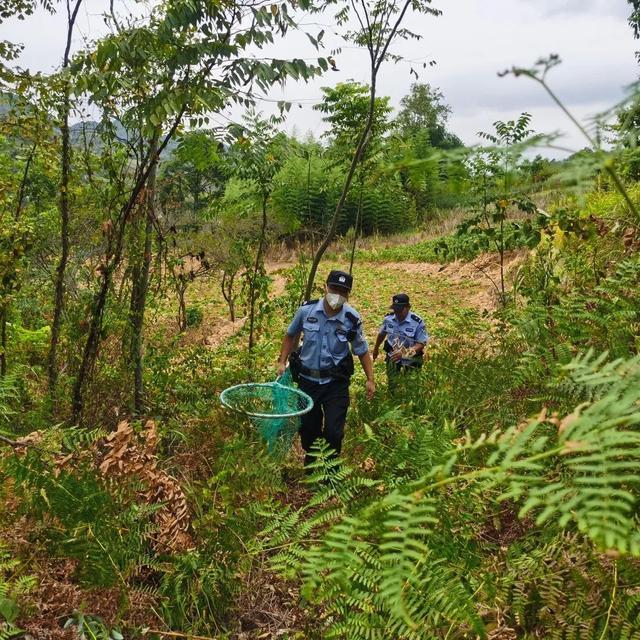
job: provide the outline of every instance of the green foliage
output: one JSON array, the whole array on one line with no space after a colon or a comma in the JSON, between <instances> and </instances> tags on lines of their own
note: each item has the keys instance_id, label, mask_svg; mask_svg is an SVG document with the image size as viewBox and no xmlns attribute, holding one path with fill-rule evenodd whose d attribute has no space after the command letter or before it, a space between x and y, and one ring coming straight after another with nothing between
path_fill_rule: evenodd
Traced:
<instances>
[{"instance_id":1,"label":"green foliage","mask_svg":"<svg viewBox=\"0 0 640 640\"><path fill-rule=\"evenodd\" d=\"M636 508L640 441L637 436L640 364L640 359L611 361L587 353L558 372L584 390L586 399L564 418L542 416L526 423L474 439L467 434L454 449L448 430L436 431L429 425L408 426L411 438L384 440L368 430L369 457L383 465L374 478L357 477L345 464L339 467L321 448L310 483L326 482L308 505L296 512L288 510L268 516L273 520L264 534L269 540L266 547L288 544L271 558L274 566L290 575L300 575L304 582L303 594L331 611L327 636L346 638L385 637L425 637L422 630L431 629L438 636L471 627L482 636L486 625L471 605L471 591L483 588L481 550L473 540L473 516L488 512L493 501L519 504L519 516L544 529L546 536L571 531L579 538L558 537L553 551L589 538L601 549L635 555L640 554ZM553 623L544 616L552 596L541 595L542 605L516 597L512 615L528 628ZM524 556L514 556L512 567L500 586L507 591L524 565ZM471 499L477 501L470 515L464 512ZM566 615L567 627L579 621ZM542 548L535 552L547 557L550 551ZM442 533L452 530L459 532L452 538ZM553 588L546 580L541 589ZM631 570L632 564L620 561Z\"/></svg>"},{"instance_id":2,"label":"green foliage","mask_svg":"<svg viewBox=\"0 0 640 640\"><path fill-rule=\"evenodd\" d=\"M600 351L609 351L614 357L627 357L638 352L637 334L638 304L636 293L640 275L640 267L636 256L625 257L612 249L611 245L597 233L588 218L578 218L570 225L572 230L566 231L556 228L554 240L547 238L523 270L519 290L527 299L527 307L513 317L513 321L530 353L540 360L548 353L557 354L565 352L565 363L578 348L587 346ZM572 218L562 212L565 229Z\"/></svg>"},{"instance_id":3,"label":"green foliage","mask_svg":"<svg viewBox=\"0 0 640 640\"><path fill-rule=\"evenodd\" d=\"M274 208L280 217L295 221L295 226L311 229L322 229L328 225L339 197L340 185L344 178L341 168L328 159L312 156L309 161L296 156L287 162L278 176L273 195ZM338 232L343 233L355 227L358 209L361 208L361 230L364 235L394 233L411 227L415 222L415 213L398 177L392 174L363 175L362 187L357 179L348 194L338 225Z\"/></svg>"},{"instance_id":4,"label":"green foliage","mask_svg":"<svg viewBox=\"0 0 640 640\"><path fill-rule=\"evenodd\" d=\"M77 84L78 93L87 93L92 101L104 106L110 114L117 104L125 108L119 119L126 125L143 119L142 133L150 139L164 123L179 122L185 114L191 117L192 124L201 126L209 122L208 112L222 109L228 99L249 107L252 101L251 93L230 91L231 86L240 87L253 80L262 90L288 77L306 79L321 72L321 67L299 59L266 61L256 58L243 58L241 53L251 46L261 48L274 41L274 36L282 36L295 22L286 9L272 12L266 6L250 10L255 19L240 28L240 14L215 5L207 5L196 9L190 3L180 1L161 6L160 10L151 12L146 24L117 32L102 39L94 51L78 57L72 68ZM131 87L152 87L159 77L166 81L159 91L131 95ZM226 70L223 79L210 72L214 67ZM235 29L232 45L229 35Z\"/></svg>"},{"instance_id":5,"label":"green foliage","mask_svg":"<svg viewBox=\"0 0 640 640\"><path fill-rule=\"evenodd\" d=\"M446 128L448 118L451 113L451 107L443 102L444 96L440 90L432 88L429 84L419 83L412 83L409 95L403 97L400 103L400 110L394 124L402 138L414 140L420 139L429 146L435 148L448 149L462 146L460 139Z\"/></svg>"},{"instance_id":6,"label":"green foliage","mask_svg":"<svg viewBox=\"0 0 640 640\"><path fill-rule=\"evenodd\" d=\"M495 249L494 235L489 232L481 225L482 219L475 217L460 224L454 233L434 239L418 242L414 244L400 245L366 251L362 250L357 253L359 259L380 262L419 262L444 263L460 260L468 261L483 253L489 252ZM530 223L506 222L504 226L502 238L505 250L511 250L536 243L540 236L540 230Z\"/></svg>"},{"instance_id":7,"label":"green foliage","mask_svg":"<svg viewBox=\"0 0 640 640\"><path fill-rule=\"evenodd\" d=\"M323 120L332 126L325 136L330 138L330 154L336 157L337 162L345 163L349 161L357 145L358 138L366 123L370 106L370 90L368 86L352 81L344 83L339 83L334 87L322 87L323 99L313 108L325 114ZM392 110L387 97L382 98L378 97L375 101L372 130L373 132L368 144L365 158L379 149L382 137L390 127L388 117Z\"/></svg>"},{"instance_id":8,"label":"green foliage","mask_svg":"<svg viewBox=\"0 0 640 640\"><path fill-rule=\"evenodd\" d=\"M287 279L283 295L277 299L277 305L279 310L287 317L292 316L304 300L304 292L309 265L307 256L301 255L298 263L286 272Z\"/></svg>"},{"instance_id":9,"label":"green foliage","mask_svg":"<svg viewBox=\"0 0 640 640\"><path fill-rule=\"evenodd\" d=\"M224 191L225 179L222 158L222 146L213 133L206 131L195 131L184 134L178 141L177 146L171 157L162 165L158 198L163 210L171 223L197 222L202 213L211 206L211 200L220 197ZM184 210L187 203L190 215L184 220Z\"/></svg>"},{"instance_id":10,"label":"green foliage","mask_svg":"<svg viewBox=\"0 0 640 640\"><path fill-rule=\"evenodd\" d=\"M116 627L111 629L98 617L85 614L81 612L77 612L66 621L63 627L65 629L72 629L79 640L124 640L124 637Z\"/></svg>"},{"instance_id":11,"label":"green foliage","mask_svg":"<svg viewBox=\"0 0 640 640\"><path fill-rule=\"evenodd\" d=\"M241 362L223 362L213 351L203 346L196 346L184 349L177 358L172 345L161 345L150 348L147 355L149 394L153 407L160 412L168 415L186 412L204 413L210 409L209 395L211 388L228 381L230 386L234 377L238 378L241 374L243 367Z\"/></svg>"},{"instance_id":12,"label":"green foliage","mask_svg":"<svg viewBox=\"0 0 640 640\"><path fill-rule=\"evenodd\" d=\"M226 572L224 564L213 558L207 557L195 551L174 559L172 563L163 574L159 588L159 593L163 599L163 617L171 627L196 632L213 632L216 627L216 620L220 618L224 607L229 602L230 577Z\"/></svg>"},{"instance_id":13,"label":"green foliage","mask_svg":"<svg viewBox=\"0 0 640 640\"><path fill-rule=\"evenodd\" d=\"M262 593L278 606L287 627L270 623L248 634L371 639L553 638L577 640L637 638L640 623L638 505L640 395L637 199L638 166L638 106L629 102L610 131L616 149L603 150L598 140L565 163L522 154L533 144L529 114L496 124L486 147L469 151L448 128L449 108L436 88L414 83L394 123L385 93L376 87L374 120L335 229L348 240L411 229L447 206L464 205L464 221L451 234L418 243L370 250L357 253L355 301L370 339L391 293L406 287L433 335L423 369L391 389L378 377L378 395L366 401L359 369L352 390L344 453L337 460L320 444L309 476L302 479L296 454L276 463L252 423L219 407L219 390L249 379L272 380L283 326L302 299L310 266L305 258L287 270L284 295L275 297L266 262L310 253L331 223L370 105L370 87L350 82L326 88L320 109L331 128L322 141L298 141L282 133L282 119L250 117L240 125L222 126L218 120L232 103L251 110L255 98L288 78L305 80L338 65L334 58L273 60L263 53L296 26L293 9L316 13L308 1L263 6L174 0L153 5L145 16L107 15L112 32L80 53L66 70L51 77L10 74L6 64L18 51L11 43L0 43L0 251L0 308L8 330L10 369L0 380L2 527L25 527L10 554L0 553L0 640L19 634L14 625L28 614L34 583L12 556L28 558L37 574L42 556L74 560L75 574L64 578L76 590L98 588L124 621L139 592L147 598L152 623L177 635L244 636L247 594L271 621ZM103 438L129 407L123 365L134 269L145 260L150 264L145 324L145 397L137 416L159 420L158 464L179 482L187 496L192 548L174 555L156 550L158 506L140 505L140 480L109 481L95 469ZM101 122L75 125L68 194L71 206L58 397L46 399L43 378L52 309L51 283L60 255L58 136L53 129L69 81L72 110L88 99ZM337 26L354 25L365 8L374 26L346 34L349 41L368 52L374 77L384 60L400 58L383 44L416 35L395 23L410 12L439 14L428 2L335 4ZM493 314L479 281L449 275L457 268L416 270L373 262L444 262L523 248L509 280L508 305ZM93 321L96 359L88 368L86 425L104 425L104 432L69 426L66 403ZM65 612L59 623L79 638L113 640L136 635L82 610ZM247 330L221 321L226 305L233 320L250 310L257 327L250 355L242 346ZM181 299L181 324L196 328L206 316L209 331L172 331L171 285ZM29 16L37 3L12 0L0 14ZM526 73L540 80L559 60L553 56ZM12 441L37 428L24 446ZM323 33L306 35L316 48ZM157 184L150 178L159 153Z\"/></svg>"},{"instance_id":14,"label":"green foliage","mask_svg":"<svg viewBox=\"0 0 640 640\"><path fill-rule=\"evenodd\" d=\"M14 220L9 216L4 215L0 222L1 233L0 238L0 279L2 286L0 293L0 304L6 306L20 285L19 279L30 238L33 232L32 226L27 222Z\"/></svg>"},{"instance_id":15,"label":"green foliage","mask_svg":"<svg viewBox=\"0 0 640 640\"><path fill-rule=\"evenodd\" d=\"M328 159L316 153L311 145L302 152L288 157L276 179L272 196L272 201L275 212L279 217L290 220L293 227L303 226L313 229L322 229L327 225L333 212L338 195L339 183L342 178L340 168Z\"/></svg>"},{"instance_id":16,"label":"green foliage","mask_svg":"<svg viewBox=\"0 0 640 640\"><path fill-rule=\"evenodd\" d=\"M15 412L17 401L21 397L20 390L19 380L21 372L18 368L10 373L0 378L0 424L5 427Z\"/></svg>"},{"instance_id":17,"label":"green foliage","mask_svg":"<svg viewBox=\"0 0 640 640\"><path fill-rule=\"evenodd\" d=\"M203 316L202 310L196 306L192 306L186 308L186 323L187 327L197 327L202 324Z\"/></svg>"},{"instance_id":18,"label":"green foliage","mask_svg":"<svg viewBox=\"0 0 640 640\"><path fill-rule=\"evenodd\" d=\"M6 640L17 636L22 632L15 624L21 612L21 605L25 597L35 588L37 581L32 575L21 575L20 562L11 556L4 548L0 547L0 640Z\"/></svg>"}]
</instances>

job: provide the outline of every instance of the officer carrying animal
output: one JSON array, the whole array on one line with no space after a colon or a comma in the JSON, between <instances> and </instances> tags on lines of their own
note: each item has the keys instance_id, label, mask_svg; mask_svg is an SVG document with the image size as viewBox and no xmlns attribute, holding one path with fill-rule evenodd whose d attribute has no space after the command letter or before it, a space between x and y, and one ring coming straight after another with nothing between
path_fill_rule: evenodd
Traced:
<instances>
[{"instance_id":1,"label":"officer carrying animal","mask_svg":"<svg viewBox=\"0 0 640 640\"><path fill-rule=\"evenodd\" d=\"M305 451L305 466L313 460L309 453L315 441L320 438L324 439L337 455L341 450L349 399L350 378L354 372L353 354L358 357L366 375L366 395L369 400L375 395L373 364L367 342L364 337L361 318L358 312L347 303L353 284L353 277L345 271L332 270L327 277L324 298L305 302L297 311L287 330L282 345L278 365L278 374L282 376L289 360L291 372L300 389L307 393L314 401L313 409L301 417L300 433L302 446ZM302 333L303 337L302 347L294 351Z\"/></svg>"},{"instance_id":2,"label":"officer carrying animal","mask_svg":"<svg viewBox=\"0 0 640 640\"><path fill-rule=\"evenodd\" d=\"M393 388L400 374L419 369L423 366L424 349L429 339L428 333L423 319L418 315L412 312L409 296L405 293L398 293L392 297L391 312L386 315L379 331L373 351L373 360L375 361L379 354L380 345L384 342L385 359L389 386Z\"/></svg>"}]
</instances>

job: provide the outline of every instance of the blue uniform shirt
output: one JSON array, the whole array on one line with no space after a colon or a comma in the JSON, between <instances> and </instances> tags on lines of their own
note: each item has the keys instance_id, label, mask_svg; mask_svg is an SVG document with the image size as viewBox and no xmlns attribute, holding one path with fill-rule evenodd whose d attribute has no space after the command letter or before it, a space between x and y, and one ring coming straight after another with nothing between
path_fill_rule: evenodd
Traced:
<instances>
[{"instance_id":1,"label":"blue uniform shirt","mask_svg":"<svg viewBox=\"0 0 640 640\"><path fill-rule=\"evenodd\" d=\"M300 306L287 330L288 336L294 336L300 332L304 333L304 338L301 351L301 361L304 366L310 369L324 369L334 367L348 355L349 349L348 333L355 330L355 336L351 343L351 349L354 355L361 356L368 352L368 345L363 335L361 318L357 311L346 303L337 314L331 317L327 316L324 309L324 298L316 301ZM330 382L331 378L318 378L302 376L319 383L324 384Z\"/></svg>"},{"instance_id":2,"label":"blue uniform shirt","mask_svg":"<svg viewBox=\"0 0 640 640\"><path fill-rule=\"evenodd\" d=\"M380 333L386 335L386 341L394 350L399 347L410 348L419 343L426 345L429 339L425 324L421 317L416 314L409 312L404 320L399 321L393 312L386 315L384 320L380 328ZM402 358L399 363L403 365L411 364L412 360L409 358Z\"/></svg>"}]
</instances>

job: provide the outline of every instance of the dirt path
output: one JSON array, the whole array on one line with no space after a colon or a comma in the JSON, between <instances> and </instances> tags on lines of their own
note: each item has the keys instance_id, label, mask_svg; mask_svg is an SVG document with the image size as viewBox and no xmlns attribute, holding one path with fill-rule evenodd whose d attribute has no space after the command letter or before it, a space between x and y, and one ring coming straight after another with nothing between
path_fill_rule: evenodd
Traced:
<instances>
[{"instance_id":1,"label":"dirt path","mask_svg":"<svg viewBox=\"0 0 640 640\"><path fill-rule=\"evenodd\" d=\"M206 335L202 338L204 345L211 349L214 349L241 330L247 321L247 317L244 316L232 321L227 317L220 317L213 323L209 323L206 327ZM273 280L270 294L270 298L276 298L284 293L286 282L286 278L282 271L288 268L293 267L295 263L277 262L279 263L266 263L266 270Z\"/></svg>"},{"instance_id":2,"label":"dirt path","mask_svg":"<svg viewBox=\"0 0 640 640\"><path fill-rule=\"evenodd\" d=\"M464 289L470 295L465 295L466 306L474 307L481 311L493 311L497 307L500 282L500 269L499 256L495 254L484 254L469 262L457 261L445 264L429 263L388 263L389 268L400 269L411 276L420 275L445 278L453 285ZM526 253L515 251L505 255L505 277L508 287L513 275L524 259Z\"/></svg>"}]
</instances>

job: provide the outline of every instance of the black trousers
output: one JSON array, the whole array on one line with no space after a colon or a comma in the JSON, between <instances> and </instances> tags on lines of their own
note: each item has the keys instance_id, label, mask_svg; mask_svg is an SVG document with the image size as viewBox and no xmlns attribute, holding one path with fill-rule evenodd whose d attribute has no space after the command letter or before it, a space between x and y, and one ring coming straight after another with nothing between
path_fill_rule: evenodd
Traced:
<instances>
[{"instance_id":1,"label":"black trousers","mask_svg":"<svg viewBox=\"0 0 640 640\"><path fill-rule=\"evenodd\" d=\"M301 424L300 431L302 448L308 453L305 457L305 465L314 460L308 454L315 441L319 438L323 438L338 455L341 449L347 412L350 403L349 392L349 380L334 380L325 384L319 384L300 377L298 385L300 389L309 395L314 400L314 406L311 411L301 416Z\"/></svg>"}]
</instances>

